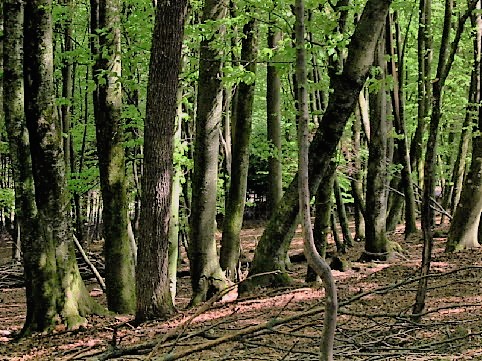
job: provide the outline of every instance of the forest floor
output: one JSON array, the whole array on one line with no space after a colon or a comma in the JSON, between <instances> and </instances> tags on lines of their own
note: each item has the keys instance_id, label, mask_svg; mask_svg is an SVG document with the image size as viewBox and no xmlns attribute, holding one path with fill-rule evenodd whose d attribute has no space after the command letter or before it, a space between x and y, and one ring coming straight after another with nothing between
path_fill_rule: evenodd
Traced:
<instances>
[{"instance_id":1,"label":"forest floor","mask_svg":"<svg viewBox=\"0 0 482 361\"><path fill-rule=\"evenodd\" d=\"M183 265L184 276L178 280L177 315L165 322L148 322L136 327L131 324L132 316L91 317L86 328L74 331L58 330L52 334L39 334L14 342L14 337L21 329L25 313L24 288L2 288L2 280L6 278L11 245L0 243L0 326L0 360L146 360L317 360L323 317L323 289L305 284L306 263L299 256L302 252L302 242L299 232L291 245L290 255L298 255L290 273L294 283L290 288L260 290L248 297L238 299L235 288L222 299L193 309L186 308L190 298L190 282L187 273L187 265ZM422 250L420 235L404 240L400 230L390 235L390 239L399 243L405 251L386 262L358 263L358 259L363 249L363 244L357 242L342 258L348 261L347 271L332 271L336 280L340 305L335 345L335 360L482 360L482 251L473 250L452 254L444 254L444 237L435 238L432 266L432 275L429 279L426 308L420 321L414 321L410 316L418 283L418 272ZM250 258L262 232L262 226L244 227L242 236L243 250ZM91 281L88 286L93 296L103 303L105 299L97 284ZM447 229L442 227L440 235Z\"/></svg>"}]
</instances>

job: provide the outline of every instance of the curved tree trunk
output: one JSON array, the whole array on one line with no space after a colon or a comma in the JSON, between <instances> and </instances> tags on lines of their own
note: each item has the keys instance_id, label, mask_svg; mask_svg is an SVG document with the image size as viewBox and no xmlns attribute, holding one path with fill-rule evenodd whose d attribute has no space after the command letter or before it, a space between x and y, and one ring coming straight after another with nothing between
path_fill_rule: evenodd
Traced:
<instances>
[{"instance_id":1,"label":"curved tree trunk","mask_svg":"<svg viewBox=\"0 0 482 361\"><path fill-rule=\"evenodd\" d=\"M92 34L98 34L98 47L95 54L96 60L93 72L97 87L93 94L94 98L94 108L101 191L103 204L103 211L105 270L107 302L109 310L120 313L133 313L135 309L135 267L128 235L128 209L126 187L124 137L122 114L122 96L120 79L121 75L121 45L120 20L121 2L117 0L99 1L98 13L92 13Z\"/></svg>"},{"instance_id":2,"label":"curved tree trunk","mask_svg":"<svg viewBox=\"0 0 482 361\"><path fill-rule=\"evenodd\" d=\"M237 267L240 251L240 235L243 219L246 197L247 178L249 163L249 153L255 82L247 83L243 81L238 86L238 101L236 105L236 120L233 131L236 137L233 137L231 175L228 198L224 220L220 254L220 263L221 267L225 272L228 278L235 280L237 275ZM257 26L255 20L250 20L243 28L243 32L244 36L242 42L241 57L241 61L247 71L255 75L256 71L257 43Z\"/></svg>"},{"instance_id":3,"label":"curved tree trunk","mask_svg":"<svg viewBox=\"0 0 482 361\"><path fill-rule=\"evenodd\" d=\"M304 19L305 13L303 0L296 0L295 5L296 24L295 22L296 44L297 53L296 60L296 71L298 83L298 96L299 102L298 125L298 132L299 154L298 158L299 176L299 202L302 221L302 225L304 240L304 251L309 264L322 279L325 289L325 310L322 335L321 339L319 355L320 361L329 361L333 360L333 354L334 336L336 328L337 309L338 305L337 292L334 279L330 268L326 262L317 251L315 246L311 222L310 201L311 198L308 177L309 132L309 119L308 102L305 39L305 30Z\"/></svg>"},{"instance_id":4,"label":"curved tree trunk","mask_svg":"<svg viewBox=\"0 0 482 361\"><path fill-rule=\"evenodd\" d=\"M199 72L199 85L197 105L195 147L194 152L194 171L192 184L191 231L189 250L189 255L191 266L191 278L193 293L191 305L196 305L211 297L218 291L226 287L225 278L220 266L216 248L215 231L216 200L217 188L219 143L219 130L222 114L222 106L221 61L219 51L213 48L211 39L203 39L201 42ZM226 12L225 0L206 0L203 10L202 24L209 21L224 19Z\"/></svg>"},{"instance_id":5,"label":"curved tree trunk","mask_svg":"<svg viewBox=\"0 0 482 361\"><path fill-rule=\"evenodd\" d=\"M315 193L321 181L330 176L327 172L328 166L335 151L348 119L352 113L373 61L373 52L379 36L383 28L391 1L369 0L358 23L348 48L348 55L343 72L331 79L332 91L328 106L322 121L310 146L309 161L309 170L310 192ZM289 247L296 225L296 219L299 211L297 185L299 177L295 177L288 188L274 213L270 219L256 249L254 259L250 271L250 275L277 270L282 272L254 278L242 284L240 288L241 292L245 291L258 284L286 284L290 279L286 271L286 253Z\"/></svg>"},{"instance_id":6,"label":"curved tree trunk","mask_svg":"<svg viewBox=\"0 0 482 361\"><path fill-rule=\"evenodd\" d=\"M187 4L185 0L174 2L167 0L157 1L155 24L151 52L144 138L144 170L142 181L141 211L136 279L137 302L136 321L143 321L156 318L166 318L175 312L170 291L168 268L169 226L171 214L171 191L173 171L173 158L178 80L181 63L181 49L184 31L184 21Z\"/></svg>"}]
</instances>

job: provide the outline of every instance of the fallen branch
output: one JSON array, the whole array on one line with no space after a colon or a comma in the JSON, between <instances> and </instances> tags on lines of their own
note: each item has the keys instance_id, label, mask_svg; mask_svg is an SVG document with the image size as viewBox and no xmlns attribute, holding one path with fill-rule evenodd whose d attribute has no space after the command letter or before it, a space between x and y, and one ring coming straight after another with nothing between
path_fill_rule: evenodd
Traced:
<instances>
[{"instance_id":1,"label":"fallen branch","mask_svg":"<svg viewBox=\"0 0 482 361\"><path fill-rule=\"evenodd\" d=\"M96 268L93 264L89 259L75 235L73 235L74 244L81 255L83 259L95 276L103 292L106 292L106 286L104 280Z\"/></svg>"}]
</instances>

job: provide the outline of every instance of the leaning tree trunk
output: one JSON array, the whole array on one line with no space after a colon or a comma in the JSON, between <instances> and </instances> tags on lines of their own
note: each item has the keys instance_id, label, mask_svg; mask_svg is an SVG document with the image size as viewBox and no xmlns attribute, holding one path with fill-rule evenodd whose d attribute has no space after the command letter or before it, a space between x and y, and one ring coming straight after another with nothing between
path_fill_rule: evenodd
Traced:
<instances>
[{"instance_id":1,"label":"leaning tree trunk","mask_svg":"<svg viewBox=\"0 0 482 361\"><path fill-rule=\"evenodd\" d=\"M228 200L223 225L223 231L221 243L220 258L220 263L221 267L225 272L227 277L233 280L237 278L237 267L240 251L240 235L243 219L246 197L247 179L249 163L250 140L255 86L255 81L249 83L242 81L238 86L238 100L236 104L236 121L234 125L234 134L232 148L232 154L231 177L229 184ZM255 76L256 72L257 40L257 25L255 20L250 20L243 28L243 32L244 36L242 41L241 58L241 63L245 66L245 70Z\"/></svg>"},{"instance_id":2,"label":"leaning tree trunk","mask_svg":"<svg viewBox=\"0 0 482 361\"><path fill-rule=\"evenodd\" d=\"M219 142L219 130L222 114L222 97L221 70L222 64L219 51L213 46L214 39L205 39L201 41L199 72L199 84L197 104L195 145L194 154L194 171L192 184L191 231L189 250L189 255L191 266L191 280L193 292L191 304L196 305L206 300L225 287L225 279L219 263L216 247L215 232L215 224L218 166ZM219 20L225 18L226 8L225 0L206 0L203 11L202 23ZM222 28L220 24L219 32Z\"/></svg>"},{"instance_id":3,"label":"leaning tree trunk","mask_svg":"<svg viewBox=\"0 0 482 361\"><path fill-rule=\"evenodd\" d=\"M379 36L383 28L391 1L369 0L358 23L348 48L348 55L343 72L334 76L331 80L332 93L322 121L310 146L309 167L310 193L315 193L322 179L328 176L327 171L329 163L335 151L349 117L352 113L373 61L373 53ZM241 285L240 291L245 291L258 284L274 285L279 284L285 284L291 280L286 271L286 253L296 227L296 219L299 211L297 187L299 177L295 177L283 197L278 207L270 219L256 249L254 258L249 275L278 270L282 272L253 278Z\"/></svg>"},{"instance_id":4,"label":"leaning tree trunk","mask_svg":"<svg viewBox=\"0 0 482 361\"><path fill-rule=\"evenodd\" d=\"M184 22L187 0L172 2L167 0L157 2L155 24L151 52L144 139L144 171L142 179L141 212L139 231L138 258L136 277L137 304L136 321L143 321L156 318L166 318L175 312L170 291L168 265L169 230L173 168L173 147L177 106L178 77L181 64L181 49L184 31Z\"/></svg>"},{"instance_id":5,"label":"leaning tree trunk","mask_svg":"<svg viewBox=\"0 0 482 361\"><path fill-rule=\"evenodd\" d=\"M33 309L28 315L24 328L24 333L52 329L59 321L71 329L87 322L84 317L88 312L99 311L99 307L90 297L81 278L74 253L73 236L70 228L69 201L66 185L61 126L55 110L54 87L53 81L52 4L50 0L26 1L24 34L25 108L26 122L29 133L33 175L35 186L35 197L41 236L28 245L24 259L25 272L32 275L30 294L26 296L32 300Z\"/></svg>"}]
</instances>

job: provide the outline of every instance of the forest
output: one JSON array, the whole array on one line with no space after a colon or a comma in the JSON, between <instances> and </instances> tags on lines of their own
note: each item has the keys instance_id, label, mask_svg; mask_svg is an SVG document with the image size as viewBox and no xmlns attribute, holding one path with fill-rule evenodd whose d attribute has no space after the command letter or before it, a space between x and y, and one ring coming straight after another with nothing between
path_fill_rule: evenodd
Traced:
<instances>
[{"instance_id":1,"label":"forest","mask_svg":"<svg viewBox=\"0 0 482 361\"><path fill-rule=\"evenodd\" d=\"M482 240L482 0L265 0L4 0L0 1L0 301L0 360L482 360L482 255L480 251Z\"/></svg>"}]
</instances>

